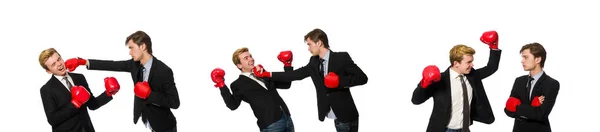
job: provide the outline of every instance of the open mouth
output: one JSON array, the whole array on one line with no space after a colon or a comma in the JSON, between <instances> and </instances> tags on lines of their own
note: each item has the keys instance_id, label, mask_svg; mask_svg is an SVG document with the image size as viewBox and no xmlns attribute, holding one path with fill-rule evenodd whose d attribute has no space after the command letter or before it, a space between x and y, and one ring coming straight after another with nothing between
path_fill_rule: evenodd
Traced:
<instances>
[{"instance_id":1,"label":"open mouth","mask_svg":"<svg viewBox=\"0 0 600 132\"><path fill-rule=\"evenodd\" d=\"M60 71L64 71L65 70L64 66L59 66L58 69Z\"/></svg>"}]
</instances>

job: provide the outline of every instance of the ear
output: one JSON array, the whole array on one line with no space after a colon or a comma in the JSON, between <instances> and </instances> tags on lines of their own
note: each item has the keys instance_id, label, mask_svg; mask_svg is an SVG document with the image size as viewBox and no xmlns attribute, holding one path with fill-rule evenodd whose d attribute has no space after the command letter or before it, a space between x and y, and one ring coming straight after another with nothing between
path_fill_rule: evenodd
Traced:
<instances>
[{"instance_id":1,"label":"ear","mask_svg":"<svg viewBox=\"0 0 600 132\"><path fill-rule=\"evenodd\" d=\"M146 51L146 45L147 44L143 43L139 46L142 51Z\"/></svg>"},{"instance_id":2,"label":"ear","mask_svg":"<svg viewBox=\"0 0 600 132\"><path fill-rule=\"evenodd\" d=\"M236 64L237 68L240 69L242 68L242 65L240 64Z\"/></svg>"},{"instance_id":3,"label":"ear","mask_svg":"<svg viewBox=\"0 0 600 132\"><path fill-rule=\"evenodd\" d=\"M453 66L454 67L458 65L459 64L461 63L457 61L453 61L452 67Z\"/></svg>"},{"instance_id":4,"label":"ear","mask_svg":"<svg viewBox=\"0 0 600 132\"><path fill-rule=\"evenodd\" d=\"M48 70L45 71L49 74L53 74Z\"/></svg>"},{"instance_id":5,"label":"ear","mask_svg":"<svg viewBox=\"0 0 600 132\"><path fill-rule=\"evenodd\" d=\"M534 60L536 64L540 64L542 59L541 57L535 57Z\"/></svg>"},{"instance_id":6,"label":"ear","mask_svg":"<svg viewBox=\"0 0 600 132\"><path fill-rule=\"evenodd\" d=\"M324 46L322 41L320 40L319 41L318 40L316 44L318 45L316 46L323 47Z\"/></svg>"}]
</instances>

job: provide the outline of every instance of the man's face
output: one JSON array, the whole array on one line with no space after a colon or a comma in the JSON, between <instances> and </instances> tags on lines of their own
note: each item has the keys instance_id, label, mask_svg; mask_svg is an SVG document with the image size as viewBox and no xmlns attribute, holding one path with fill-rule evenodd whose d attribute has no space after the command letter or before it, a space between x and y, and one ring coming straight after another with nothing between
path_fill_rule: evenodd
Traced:
<instances>
[{"instance_id":1,"label":"man's face","mask_svg":"<svg viewBox=\"0 0 600 132\"><path fill-rule=\"evenodd\" d=\"M144 44L139 46L131 40L129 40L127 44L127 46L129 49L129 53L135 62L136 61L140 61L142 59L144 48L145 50L145 46Z\"/></svg>"},{"instance_id":2,"label":"man's face","mask_svg":"<svg viewBox=\"0 0 600 132\"><path fill-rule=\"evenodd\" d=\"M315 42L311 40L308 37L306 40L308 47L308 49L313 56L319 55L320 46L322 45L322 42L318 41L319 42Z\"/></svg>"},{"instance_id":3,"label":"man's face","mask_svg":"<svg viewBox=\"0 0 600 132\"><path fill-rule=\"evenodd\" d=\"M473 67L473 61L474 59L472 55L463 55L463 60L459 63L455 61L454 63L455 67L458 67L455 69L459 69L455 72L458 72L460 74L469 74L471 70Z\"/></svg>"},{"instance_id":4,"label":"man's face","mask_svg":"<svg viewBox=\"0 0 600 132\"><path fill-rule=\"evenodd\" d=\"M66 70L64 62L61 56L56 53L55 53L50 57L49 57L45 64L47 67L48 68L47 73L56 75L63 76L66 74Z\"/></svg>"},{"instance_id":5,"label":"man's face","mask_svg":"<svg viewBox=\"0 0 600 132\"><path fill-rule=\"evenodd\" d=\"M238 55L238 56L240 60L240 64L236 64L237 67L243 70L241 71L243 72L251 72L254 67L254 60L252 56L249 52L243 52L242 54Z\"/></svg>"},{"instance_id":6,"label":"man's face","mask_svg":"<svg viewBox=\"0 0 600 132\"><path fill-rule=\"evenodd\" d=\"M536 68L538 63L540 63L541 59L541 57L539 57L535 58L531 53L529 49L526 49L521 52L522 60L521 62L524 70L526 71L530 71Z\"/></svg>"}]
</instances>

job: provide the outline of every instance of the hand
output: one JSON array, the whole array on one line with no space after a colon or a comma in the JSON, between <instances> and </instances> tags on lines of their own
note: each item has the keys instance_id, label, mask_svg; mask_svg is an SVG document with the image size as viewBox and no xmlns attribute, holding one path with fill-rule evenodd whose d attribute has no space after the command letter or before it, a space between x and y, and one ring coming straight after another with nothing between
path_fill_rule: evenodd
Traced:
<instances>
[{"instance_id":1,"label":"hand","mask_svg":"<svg viewBox=\"0 0 600 132\"><path fill-rule=\"evenodd\" d=\"M77 57L78 58L73 58L69 59L65 62L65 66L70 72L74 71L77 67L81 65L85 65L87 64L87 60Z\"/></svg>"},{"instance_id":2,"label":"hand","mask_svg":"<svg viewBox=\"0 0 600 132\"><path fill-rule=\"evenodd\" d=\"M143 81L145 82L140 82L136 83L134 90L135 95L140 98L145 99L150 95L151 91L150 87L148 83L149 82Z\"/></svg>"},{"instance_id":3,"label":"hand","mask_svg":"<svg viewBox=\"0 0 600 132\"><path fill-rule=\"evenodd\" d=\"M324 83L327 88L332 88L330 89L338 88L339 84L339 76L333 72L329 72L324 78Z\"/></svg>"},{"instance_id":4,"label":"hand","mask_svg":"<svg viewBox=\"0 0 600 132\"><path fill-rule=\"evenodd\" d=\"M427 88L427 87L435 82L436 82L440 81L441 77L440 72L438 67L434 65L430 65L426 67L425 67L422 73L422 77L423 77L420 83L422 88Z\"/></svg>"},{"instance_id":5,"label":"hand","mask_svg":"<svg viewBox=\"0 0 600 132\"><path fill-rule=\"evenodd\" d=\"M489 45L490 49L498 49L498 33L496 31L492 30L493 31L488 31L484 32L480 38L481 42L485 43L485 44Z\"/></svg>"},{"instance_id":6,"label":"hand","mask_svg":"<svg viewBox=\"0 0 600 132\"><path fill-rule=\"evenodd\" d=\"M218 88L223 88L221 87L225 86L224 79L225 71L223 69L219 68L215 68L211 73L211 78L214 83L217 83L214 86Z\"/></svg>"},{"instance_id":7,"label":"hand","mask_svg":"<svg viewBox=\"0 0 600 132\"><path fill-rule=\"evenodd\" d=\"M545 96L535 96L532 100L531 106L536 107L538 107L542 105L545 98Z\"/></svg>"},{"instance_id":8,"label":"hand","mask_svg":"<svg viewBox=\"0 0 600 132\"><path fill-rule=\"evenodd\" d=\"M90 97L90 93L82 86L73 86L71 89L71 94L72 98L71 103L77 108L79 108L88 101Z\"/></svg>"},{"instance_id":9,"label":"hand","mask_svg":"<svg viewBox=\"0 0 600 132\"><path fill-rule=\"evenodd\" d=\"M289 51L281 51L279 55L277 57L280 62L284 63L284 66L287 67L292 65L293 57L293 56L292 52L288 50Z\"/></svg>"},{"instance_id":10,"label":"hand","mask_svg":"<svg viewBox=\"0 0 600 132\"><path fill-rule=\"evenodd\" d=\"M117 80L113 77L107 77L104 79L105 87L106 91L105 91L108 96L111 97L113 96L111 95L114 95L120 90L120 86Z\"/></svg>"},{"instance_id":11,"label":"hand","mask_svg":"<svg viewBox=\"0 0 600 132\"><path fill-rule=\"evenodd\" d=\"M511 112L516 112L517 108L517 105L518 107L521 103L520 99L513 97L509 97L509 98L506 103L506 109Z\"/></svg>"},{"instance_id":12,"label":"hand","mask_svg":"<svg viewBox=\"0 0 600 132\"><path fill-rule=\"evenodd\" d=\"M253 68L253 72L256 77L261 78L269 78L271 77L271 73L265 70L262 65L258 64L260 65L258 65Z\"/></svg>"}]
</instances>

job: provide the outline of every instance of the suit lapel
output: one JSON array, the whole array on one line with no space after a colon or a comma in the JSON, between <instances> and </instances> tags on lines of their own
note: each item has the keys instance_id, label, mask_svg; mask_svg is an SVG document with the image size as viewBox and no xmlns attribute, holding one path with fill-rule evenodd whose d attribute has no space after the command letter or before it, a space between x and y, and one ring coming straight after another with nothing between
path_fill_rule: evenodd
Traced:
<instances>
[{"instance_id":1,"label":"suit lapel","mask_svg":"<svg viewBox=\"0 0 600 132\"><path fill-rule=\"evenodd\" d=\"M543 73L533 86L535 86L532 89L531 96L526 96L529 97L529 101L533 100L533 96L534 97L540 94L535 94L538 93L542 91L542 87L541 89L540 84L546 79L546 75L547 74ZM527 91L527 95L529 95L529 91Z\"/></svg>"},{"instance_id":2,"label":"suit lapel","mask_svg":"<svg viewBox=\"0 0 600 132\"><path fill-rule=\"evenodd\" d=\"M251 89L258 88L262 90L266 90L268 89L267 83L266 82L262 82L265 83L265 86L267 89L263 88L263 86L261 85L256 81L252 79L247 76L243 75L239 75L241 76L238 78L243 79L248 82L250 83L248 83L249 85L252 84L256 86L250 86L246 88L253 88Z\"/></svg>"},{"instance_id":3,"label":"suit lapel","mask_svg":"<svg viewBox=\"0 0 600 132\"><path fill-rule=\"evenodd\" d=\"M70 97L70 92L67 88L66 90L66 86L62 84L63 83L59 80L53 75L52 75L50 80L51 86L54 89L58 91L59 91L60 94L65 94L65 95Z\"/></svg>"},{"instance_id":4,"label":"suit lapel","mask_svg":"<svg viewBox=\"0 0 600 132\"><path fill-rule=\"evenodd\" d=\"M68 73L70 77L73 81L73 86L76 86L83 85L79 82L83 82L79 79L81 78L76 78L72 73Z\"/></svg>"},{"instance_id":5,"label":"suit lapel","mask_svg":"<svg viewBox=\"0 0 600 132\"><path fill-rule=\"evenodd\" d=\"M444 84L444 90L446 91L447 97L448 98L444 99L448 101L449 102L445 104L452 104L452 100L451 87L451 79L453 78L450 78L450 74L449 73L450 67L448 67L441 76ZM451 110L451 105L448 105L447 108Z\"/></svg>"}]
</instances>

